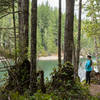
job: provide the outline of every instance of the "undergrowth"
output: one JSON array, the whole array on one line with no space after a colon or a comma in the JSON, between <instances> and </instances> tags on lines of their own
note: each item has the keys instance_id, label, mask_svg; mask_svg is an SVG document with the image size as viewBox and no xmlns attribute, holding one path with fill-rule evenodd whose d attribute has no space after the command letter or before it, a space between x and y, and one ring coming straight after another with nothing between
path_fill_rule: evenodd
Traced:
<instances>
[{"instance_id":1,"label":"undergrowth","mask_svg":"<svg viewBox=\"0 0 100 100\"><path fill-rule=\"evenodd\" d=\"M10 99L11 100L100 100L96 97L93 97L89 95L89 91L88 86L84 86L84 85L80 83L78 79L74 79L73 73L74 75L74 69L72 65L68 62L66 63L60 68L58 70L54 69L55 70L51 73L51 77L52 76L50 81L46 81L46 85L45 83L46 89L46 93L42 93L42 92L39 88L36 93L35 93L31 96L30 97L30 92L28 88L26 91L22 94L24 95L20 95L20 93L16 91L12 90L10 91L6 91L8 90L0 92L0 100L8 100L8 96Z\"/></svg>"}]
</instances>

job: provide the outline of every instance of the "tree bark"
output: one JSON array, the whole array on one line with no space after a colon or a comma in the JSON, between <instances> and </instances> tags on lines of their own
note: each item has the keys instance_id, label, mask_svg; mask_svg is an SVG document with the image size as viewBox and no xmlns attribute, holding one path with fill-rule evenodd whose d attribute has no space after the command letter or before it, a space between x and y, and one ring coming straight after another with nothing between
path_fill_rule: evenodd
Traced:
<instances>
[{"instance_id":1,"label":"tree bark","mask_svg":"<svg viewBox=\"0 0 100 100\"><path fill-rule=\"evenodd\" d=\"M95 53L97 64L97 66L100 73L100 64L99 57L98 48L97 44L96 37L94 37L94 41L95 49Z\"/></svg>"},{"instance_id":2,"label":"tree bark","mask_svg":"<svg viewBox=\"0 0 100 100\"><path fill-rule=\"evenodd\" d=\"M19 11L18 15L19 27L19 51L20 49L19 53L21 50L21 42L22 38L21 40L21 35L22 31L21 33L22 25L22 0L18 0L18 11ZM21 53L20 54L21 56Z\"/></svg>"},{"instance_id":3,"label":"tree bark","mask_svg":"<svg viewBox=\"0 0 100 100\"><path fill-rule=\"evenodd\" d=\"M37 83L36 85L37 81L36 69L37 63L36 65L37 55L37 47L36 49L37 43L37 0L32 0L32 7L31 14L32 12L31 17L31 62L30 75L30 89L31 93L35 93L37 89Z\"/></svg>"},{"instance_id":4,"label":"tree bark","mask_svg":"<svg viewBox=\"0 0 100 100\"><path fill-rule=\"evenodd\" d=\"M75 77L78 77L78 70L80 57L80 51L81 47L80 49L81 36L81 20L82 6L82 0L79 0L79 15L78 28L78 32L77 45L76 58L76 65L75 68L76 66L75 70L76 68L75 73L76 74Z\"/></svg>"},{"instance_id":5,"label":"tree bark","mask_svg":"<svg viewBox=\"0 0 100 100\"><path fill-rule=\"evenodd\" d=\"M25 39L23 40L27 40L25 42L25 48L26 46L25 53L27 54L28 50L28 38L29 26L29 0L24 0L24 21L25 29L24 33L26 33L24 35ZM27 55L26 55L26 56L27 56Z\"/></svg>"},{"instance_id":6,"label":"tree bark","mask_svg":"<svg viewBox=\"0 0 100 100\"><path fill-rule=\"evenodd\" d=\"M72 59L73 49L73 26L74 22L73 24L74 20L74 0L66 0L66 18L65 22L66 20L65 24L65 28L64 41L64 62L68 61L72 63Z\"/></svg>"},{"instance_id":7,"label":"tree bark","mask_svg":"<svg viewBox=\"0 0 100 100\"><path fill-rule=\"evenodd\" d=\"M22 62L26 59L28 59L27 55L28 51L28 38L29 24L29 0L18 0L18 4L19 14L19 53L20 61L22 61Z\"/></svg>"},{"instance_id":8,"label":"tree bark","mask_svg":"<svg viewBox=\"0 0 100 100\"><path fill-rule=\"evenodd\" d=\"M17 62L17 53L16 48L17 50L16 43L16 30L15 17L15 12L14 14L15 10L15 0L12 0L12 4L13 16L13 20L14 32L14 37L15 49L15 65Z\"/></svg>"},{"instance_id":9,"label":"tree bark","mask_svg":"<svg viewBox=\"0 0 100 100\"><path fill-rule=\"evenodd\" d=\"M61 20L62 16L61 9L61 0L59 0L59 19L58 32L58 66L61 67Z\"/></svg>"}]
</instances>

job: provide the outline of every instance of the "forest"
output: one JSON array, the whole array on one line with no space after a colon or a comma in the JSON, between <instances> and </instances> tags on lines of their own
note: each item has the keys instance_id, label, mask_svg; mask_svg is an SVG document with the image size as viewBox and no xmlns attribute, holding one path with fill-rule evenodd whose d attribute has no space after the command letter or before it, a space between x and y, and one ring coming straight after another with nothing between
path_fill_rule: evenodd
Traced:
<instances>
[{"instance_id":1,"label":"forest","mask_svg":"<svg viewBox=\"0 0 100 100\"><path fill-rule=\"evenodd\" d=\"M0 0L0 100L100 100L100 0L56 0L52 1L46 0ZM53 7L54 3L57 3L58 6ZM64 5L65 3L65 11L63 11Z\"/></svg>"}]
</instances>

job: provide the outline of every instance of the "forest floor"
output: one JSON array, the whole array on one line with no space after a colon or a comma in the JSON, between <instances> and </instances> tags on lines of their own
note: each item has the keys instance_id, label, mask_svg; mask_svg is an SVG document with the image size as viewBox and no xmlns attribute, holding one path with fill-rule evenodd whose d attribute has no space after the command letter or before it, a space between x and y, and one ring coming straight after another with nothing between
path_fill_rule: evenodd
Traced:
<instances>
[{"instance_id":1,"label":"forest floor","mask_svg":"<svg viewBox=\"0 0 100 100\"><path fill-rule=\"evenodd\" d=\"M90 90L90 94L93 96L98 96L100 99L100 85L91 84L89 90Z\"/></svg>"}]
</instances>

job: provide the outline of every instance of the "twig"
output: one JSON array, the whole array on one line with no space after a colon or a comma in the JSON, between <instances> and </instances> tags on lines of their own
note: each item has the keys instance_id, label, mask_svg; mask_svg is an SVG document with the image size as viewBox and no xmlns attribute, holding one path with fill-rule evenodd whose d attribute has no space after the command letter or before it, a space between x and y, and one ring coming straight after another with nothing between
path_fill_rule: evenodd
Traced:
<instances>
[{"instance_id":1,"label":"twig","mask_svg":"<svg viewBox=\"0 0 100 100\"><path fill-rule=\"evenodd\" d=\"M0 28L1 29L14 29L14 27L10 27L12 28ZM17 26L16 28L18 28Z\"/></svg>"},{"instance_id":2,"label":"twig","mask_svg":"<svg viewBox=\"0 0 100 100\"><path fill-rule=\"evenodd\" d=\"M9 15L9 14L13 14L13 12L9 12L6 14L1 16L0 19L1 19ZM19 13L19 11L15 11L14 13Z\"/></svg>"}]
</instances>

